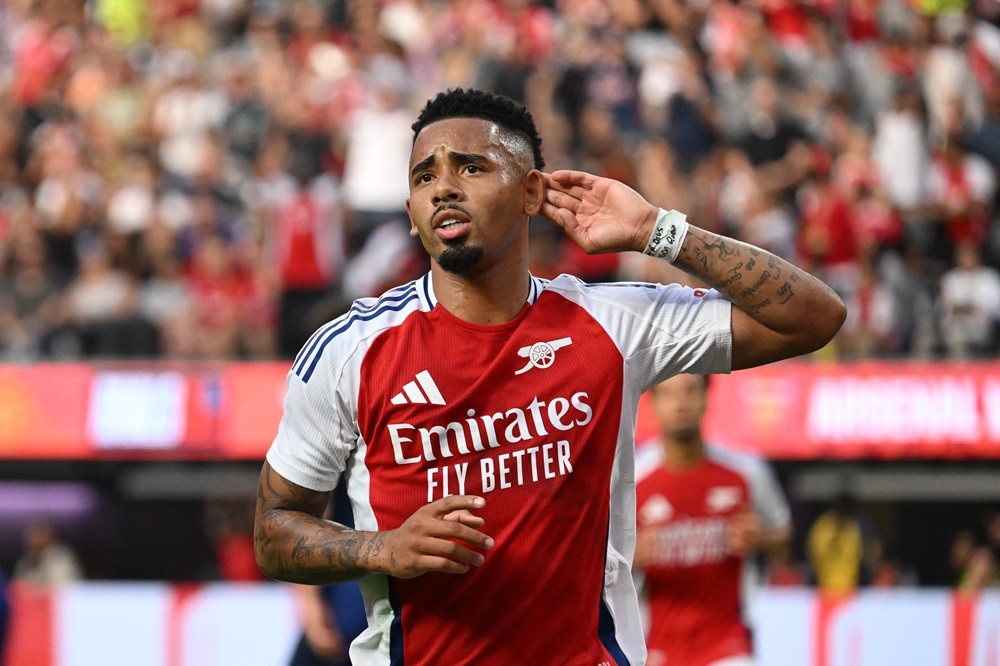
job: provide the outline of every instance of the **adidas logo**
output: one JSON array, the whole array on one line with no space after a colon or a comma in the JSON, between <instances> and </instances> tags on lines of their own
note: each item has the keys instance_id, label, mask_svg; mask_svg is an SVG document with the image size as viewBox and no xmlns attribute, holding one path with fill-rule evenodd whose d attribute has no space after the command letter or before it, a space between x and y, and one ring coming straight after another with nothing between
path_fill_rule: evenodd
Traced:
<instances>
[{"instance_id":1,"label":"adidas logo","mask_svg":"<svg viewBox=\"0 0 1000 666\"><path fill-rule=\"evenodd\" d=\"M402 391L391 398L390 402L395 405L413 404L428 404L443 405L447 404L428 371L424 370L416 375L415 381L411 381L404 385Z\"/></svg>"}]
</instances>

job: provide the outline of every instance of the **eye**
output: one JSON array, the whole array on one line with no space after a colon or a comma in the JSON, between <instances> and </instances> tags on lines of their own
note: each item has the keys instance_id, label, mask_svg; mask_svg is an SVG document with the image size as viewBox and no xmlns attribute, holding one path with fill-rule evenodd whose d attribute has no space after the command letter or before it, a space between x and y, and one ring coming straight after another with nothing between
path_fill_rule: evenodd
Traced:
<instances>
[{"instance_id":1,"label":"eye","mask_svg":"<svg viewBox=\"0 0 1000 666\"><path fill-rule=\"evenodd\" d=\"M417 182L422 183L426 183L430 182L432 178L432 174L428 172L420 173L417 178Z\"/></svg>"},{"instance_id":2,"label":"eye","mask_svg":"<svg viewBox=\"0 0 1000 666\"><path fill-rule=\"evenodd\" d=\"M468 164L470 165L466 165L466 172L472 174L477 173L483 171L478 165L472 164Z\"/></svg>"}]
</instances>

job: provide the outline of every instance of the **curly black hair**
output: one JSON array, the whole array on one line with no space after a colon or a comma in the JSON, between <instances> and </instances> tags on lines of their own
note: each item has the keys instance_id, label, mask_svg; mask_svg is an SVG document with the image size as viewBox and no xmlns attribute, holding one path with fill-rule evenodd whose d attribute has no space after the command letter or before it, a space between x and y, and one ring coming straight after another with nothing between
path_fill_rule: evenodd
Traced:
<instances>
[{"instance_id":1,"label":"curly black hair","mask_svg":"<svg viewBox=\"0 0 1000 666\"><path fill-rule=\"evenodd\" d=\"M487 120L527 140L532 148L534 167L541 170L545 165L541 152L541 139L531 115L523 105L508 97L481 90L473 89L454 88L438 94L426 103L412 127L414 134L414 141L421 130L431 123L450 118L478 118Z\"/></svg>"}]
</instances>

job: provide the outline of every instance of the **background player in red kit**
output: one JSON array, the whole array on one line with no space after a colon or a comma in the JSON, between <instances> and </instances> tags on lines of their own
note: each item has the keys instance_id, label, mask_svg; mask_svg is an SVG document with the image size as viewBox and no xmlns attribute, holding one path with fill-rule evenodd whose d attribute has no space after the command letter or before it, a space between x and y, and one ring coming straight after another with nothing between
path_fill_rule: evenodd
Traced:
<instances>
[{"instance_id":1,"label":"background player in red kit","mask_svg":"<svg viewBox=\"0 0 1000 666\"><path fill-rule=\"evenodd\" d=\"M354 664L548 664L592 666L645 663L645 652L638 603L630 572L634 541L634 432L636 408L643 391L675 374L727 372L813 351L829 341L845 319L843 303L813 276L762 250L688 225L682 213L658 209L622 183L569 170L543 174L540 141L531 115L513 101L480 91L456 89L429 100L415 123L407 206L413 230L432 259L428 275L372 299L358 300L347 314L319 329L302 349L289 372L284 414L260 477L255 530L257 562L273 578L315 584L358 578L365 600L369 626L350 646ZM564 274L548 282L528 274L528 218L539 212L555 222L587 253L633 250L671 261L718 289L708 291L642 283L591 285ZM357 529L322 520L329 493L342 478L346 481Z\"/></svg>"},{"instance_id":2,"label":"background player in red kit","mask_svg":"<svg viewBox=\"0 0 1000 666\"><path fill-rule=\"evenodd\" d=\"M749 666L752 662L750 636L742 615L749 578L747 557L758 551L774 549L787 543L791 535L790 511L774 476L763 461L704 443L700 427L707 405L708 377L683 373L651 388L652 409L660 426L660 437L637 448L637 541L633 565L644 572L644 591L649 604L648 666Z\"/></svg>"}]
</instances>

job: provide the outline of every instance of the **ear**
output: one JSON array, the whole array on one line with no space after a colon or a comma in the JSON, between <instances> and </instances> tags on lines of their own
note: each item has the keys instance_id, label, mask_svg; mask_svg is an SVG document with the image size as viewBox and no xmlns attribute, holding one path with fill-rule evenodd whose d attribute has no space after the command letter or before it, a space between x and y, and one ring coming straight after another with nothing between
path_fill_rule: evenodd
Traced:
<instances>
[{"instance_id":1,"label":"ear","mask_svg":"<svg viewBox=\"0 0 1000 666\"><path fill-rule=\"evenodd\" d=\"M545 198L545 187L544 180L539 170L535 169L531 169L524 177L524 213L530 217L538 213L540 210Z\"/></svg>"},{"instance_id":2,"label":"ear","mask_svg":"<svg viewBox=\"0 0 1000 666\"><path fill-rule=\"evenodd\" d=\"M409 233L410 237L418 237L418 231L413 221L412 213L410 207L410 200L408 197L405 201L405 205L411 225Z\"/></svg>"}]
</instances>

